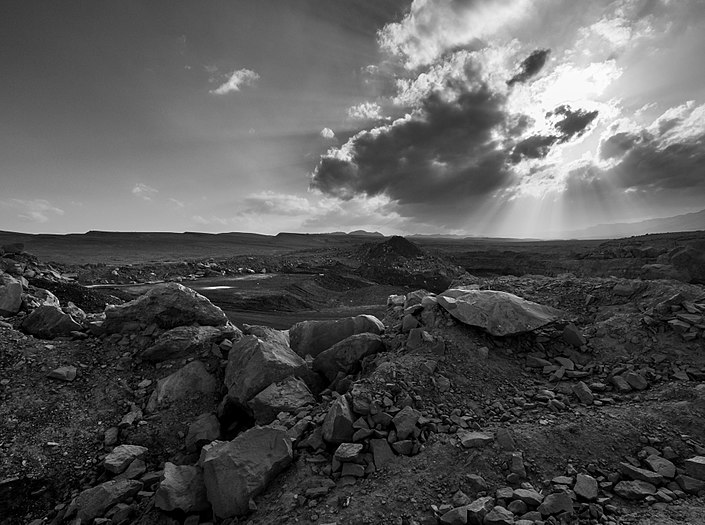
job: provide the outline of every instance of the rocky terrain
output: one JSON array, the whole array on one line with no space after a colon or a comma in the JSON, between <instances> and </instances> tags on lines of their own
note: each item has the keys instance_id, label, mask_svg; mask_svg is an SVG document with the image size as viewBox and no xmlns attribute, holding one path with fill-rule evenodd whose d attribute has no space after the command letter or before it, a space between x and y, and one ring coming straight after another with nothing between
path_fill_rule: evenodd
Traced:
<instances>
[{"instance_id":1,"label":"rocky terrain","mask_svg":"<svg viewBox=\"0 0 705 525\"><path fill-rule=\"evenodd\" d=\"M119 266L47 264L24 252L21 245L3 245L0 263L0 523L107 524L304 523L331 524L519 524L564 523L705 524L705 291L700 276L703 249L697 242L619 257L643 262L634 278L549 271L518 275L472 274L456 253L430 252L399 238L344 249L237 257L226 259ZM382 292L385 301L376 312L297 322L284 331L261 325L233 324L221 308L192 289L202 278L263 272L311 274L318 289L304 310L338 306L353 296L358 306L373 305ZM153 281L139 296L113 285ZM112 288L87 288L81 285L103 281ZM661 265L654 274L643 270L644 264Z\"/></svg>"}]
</instances>

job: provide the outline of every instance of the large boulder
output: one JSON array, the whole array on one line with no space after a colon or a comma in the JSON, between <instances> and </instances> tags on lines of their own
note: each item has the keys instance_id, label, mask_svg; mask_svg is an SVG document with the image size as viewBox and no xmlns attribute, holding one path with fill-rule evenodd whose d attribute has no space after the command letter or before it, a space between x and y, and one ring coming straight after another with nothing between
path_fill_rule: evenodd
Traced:
<instances>
[{"instance_id":1,"label":"large boulder","mask_svg":"<svg viewBox=\"0 0 705 525\"><path fill-rule=\"evenodd\" d=\"M674 249L668 256L670 264L683 275L686 282L698 284L705 284L705 243L692 243L692 244Z\"/></svg>"},{"instance_id":2,"label":"large boulder","mask_svg":"<svg viewBox=\"0 0 705 525\"><path fill-rule=\"evenodd\" d=\"M221 446L211 448L205 455L203 463L203 470L208 499L212 506L214 514L220 519L243 515L248 512L250 499L262 492L271 481L293 461L293 454L291 441L284 431L267 427L254 427L236 437L234 440Z\"/></svg>"},{"instance_id":3,"label":"large boulder","mask_svg":"<svg viewBox=\"0 0 705 525\"><path fill-rule=\"evenodd\" d=\"M40 288L31 288L29 292L23 295L23 299L27 308L34 309L43 306L51 306L60 307L60 301L54 294L47 290Z\"/></svg>"},{"instance_id":4,"label":"large boulder","mask_svg":"<svg viewBox=\"0 0 705 525\"><path fill-rule=\"evenodd\" d=\"M8 317L16 315L20 310L22 303L22 294L23 290L21 282L8 274L0 273L0 317Z\"/></svg>"},{"instance_id":5,"label":"large boulder","mask_svg":"<svg viewBox=\"0 0 705 525\"><path fill-rule=\"evenodd\" d=\"M65 313L59 308L52 306L41 306L30 313L21 323L21 329L26 333L39 338L50 339L59 336L66 336L75 331L80 331L84 328L74 320L72 316Z\"/></svg>"},{"instance_id":6,"label":"large boulder","mask_svg":"<svg viewBox=\"0 0 705 525\"><path fill-rule=\"evenodd\" d=\"M105 318L104 328L107 334L121 332L124 328L133 326L146 327L153 323L163 329L169 329L181 326L196 324L204 326L224 326L229 320L220 308L212 304L207 298L188 288L178 283L163 283L155 286L145 294L134 300L121 305L109 305L105 310Z\"/></svg>"},{"instance_id":7,"label":"large boulder","mask_svg":"<svg viewBox=\"0 0 705 525\"><path fill-rule=\"evenodd\" d=\"M255 418L257 424L267 424L275 420L279 412L297 413L304 406L315 403L315 399L304 381L299 378L290 376L285 379L276 383L270 385L254 397L248 404Z\"/></svg>"},{"instance_id":8,"label":"large boulder","mask_svg":"<svg viewBox=\"0 0 705 525\"><path fill-rule=\"evenodd\" d=\"M236 343L230 351L225 376L225 385L228 389L227 401L243 408L247 408L247 402L252 399L270 385L293 375L298 376L305 375L308 371L305 361L288 347L275 342L265 341L255 336L245 336Z\"/></svg>"},{"instance_id":9,"label":"large boulder","mask_svg":"<svg viewBox=\"0 0 705 525\"><path fill-rule=\"evenodd\" d=\"M155 494L155 507L168 512L178 510L188 513L204 511L209 508L203 474L201 467L186 465L178 466L169 462L165 462L163 478Z\"/></svg>"},{"instance_id":10,"label":"large boulder","mask_svg":"<svg viewBox=\"0 0 705 525\"><path fill-rule=\"evenodd\" d=\"M304 321L297 323L290 328L289 335L292 349L300 356L310 355L314 357L335 344L353 335L363 333L381 334L384 330L384 325L380 320L371 315L360 315L356 316L335 320Z\"/></svg>"},{"instance_id":11,"label":"large boulder","mask_svg":"<svg viewBox=\"0 0 705 525\"><path fill-rule=\"evenodd\" d=\"M88 523L95 518L103 516L108 509L118 503L125 501L134 496L141 490L143 485L140 481L124 479L108 481L97 486L83 491L76 498L73 504L77 511L77 517L84 523Z\"/></svg>"},{"instance_id":12,"label":"large boulder","mask_svg":"<svg viewBox=\"0 0 705 525\"><path fill-rule=\"evenodd\" d=\"M172 374L158 381L157 385L150 398L146 409L151 412L155 410L160 406L170 402L185 399L191 399L198 396L212 396L218 391L218 385L216 380L207 370L204 364L199 361L193 361Z\"/></svg>"},{"instance_id":13,"label":"large boulder","mask_svg":"<svg viewBox=\"0 0 705 525\"><path fill-rule=\"evenodd\" d=\"M316 371L322 373L329 381L333 381L339 372L343 372L346 375L356 372L360 367L360 362L364 357L384 351L385 347L382 338L378 335L370 333L364 333L351 336L333 345L316 356L311 367Z\"/></svg>"},{"instance_id":14,"label":"large boulder","mask_svg":"<svg viewBox=\"0 0 705 525\"><path fill-rule=\"evenodd\" d=\"M438 303L454 317L461 322L468 325L483 328L493 336L506 336L531 331L562 318L565 314L559 310L532 302L507 292L500 291L459 288L448 289L437 297Z\"/></svg>"},{"instance_id":15,"label":"large boulder","mask_svg":"<svg viewBox=\"0 0 705 525\"><path fill-rule=\"evenodd\" d=\"M116 447L103 459L103 466L105 470L114 474L122 474L134 460L142 458L148 451L147 448L136 445L124 444Z\"/></svg>"},{"instance_id":16,"label":"large boulder","mask_svg":"<svg viewBox=\"0 0 705 525\"><path fill-rule=\"evenodd\" d=\"M182 326L174 328L165 332L158 337L155 344L144 350L141 357L146 360L156 362L172 359L176 359L195 354L218 340L221 336L221 330L213 326L199 326Z\"/></svg>"},{"instance_id":17,"label":"large boulder","mask_svg":"<svg viewBox=\"0 0 705 525\"><path fill-rule=\"evenodd\" d=\"M288 330L279 330L267 326L257 325L253 325L243 324L243 334L248 335L253 335L263 340L278 343L286 346L290 346L289 334Z\"/></svg>"}]
</instances>

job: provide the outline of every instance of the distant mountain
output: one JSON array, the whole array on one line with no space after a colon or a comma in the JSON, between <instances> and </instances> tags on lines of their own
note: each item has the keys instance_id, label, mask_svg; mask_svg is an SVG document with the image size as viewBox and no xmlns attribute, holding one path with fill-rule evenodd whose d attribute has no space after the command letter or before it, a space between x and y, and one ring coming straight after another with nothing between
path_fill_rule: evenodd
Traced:
<instances>
[{"instance_id":1,"label":"distant mountain","mask_svg":"<svg viewBox=\"0 0 705 525\"><path fill-rule=\"evenodd\" d=\"M651 219L632 223L601 224L580 230L566 231L554 236L560 238L601 239L627 237L658 233L664 233L705 230L705 209L700 211L671 217Z\"/></svg>"}]
</instances>

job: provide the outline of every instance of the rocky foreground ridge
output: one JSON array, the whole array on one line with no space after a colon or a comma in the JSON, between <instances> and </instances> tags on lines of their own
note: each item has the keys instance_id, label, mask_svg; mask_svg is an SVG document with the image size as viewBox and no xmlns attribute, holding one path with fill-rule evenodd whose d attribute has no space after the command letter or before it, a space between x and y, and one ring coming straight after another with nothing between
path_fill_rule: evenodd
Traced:
<instances>
[{"instance_id":1,"label":"rocky foreground ridge","mask_svg":"<svg viewBox=\"0 0 705 525\"><path fill-rule=\"evenodd\" d=\"M100 524L146 523L392 523L396 524L699 523L705 513L705 386L705 290L699 285L666 280L578 279L572 276L478 279L466 276L438 295L424 290L389 297L385 319L364 315L331 321L304 321L283 332L262 326L235 327L211 301L178 283L161 283L136 300L89 313L26 280L39 276L55 283L70 279L7 248L0 278L0 413L5 423L0 431L0 523Z\"/></svg>"}]
</instances>

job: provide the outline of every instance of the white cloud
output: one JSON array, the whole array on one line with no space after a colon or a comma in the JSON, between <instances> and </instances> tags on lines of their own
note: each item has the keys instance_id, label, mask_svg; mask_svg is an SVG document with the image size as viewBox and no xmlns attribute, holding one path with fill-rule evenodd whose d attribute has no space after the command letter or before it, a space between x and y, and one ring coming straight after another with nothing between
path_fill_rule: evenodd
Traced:
<instances>
[{"instance_id":1,"label":"white cloud","mask_svg":"<svg viewBox=\"0 0 705 525\"><path fill-rule=\"evenodd\" d=\"M222 95L233 92L240 91L241 87L248 86L253 86L260 78L259 74L251 70L243 68L239 70L234 71L226 81L217 88L210 91L211 94Z\"/></svg>"},{"instance_id":2,"label":"white cloud","mask_svg":"<svg viewBox=\"0 0 705 525\"><path fill-rule=\"evenodd\" d=\"M355 120L378 120L383 118L380 105L374 102L363 102L349 108L347 111L348 117Z\"/></svg>"},{"instance_id":3,"label":"white cloud","mask_svg":"<svg viewBox=\"0 0 705 525\"><path fill-rule=\"evenodd\" d=\"M185 207L185 203L177 199L173 198L169 198L169 201L179 208L183 208Z\"/></svg>"},{"instance_id":4,"label":"white cloud","mask_svg":"<svg viewBox=\"0 0 705 525\"><path fill-rule=\"evenodd\" d=\"M4 204L18 211L18 217L27 221L39 223L45 223L49 221L51 216L63 216L65 211L53 205L48 201L44 199L22 200L24 199L12 199Z\"/></svg>"},{"instance_id":5,"label":"white cloud","mask_svg":"<svg viewBox=\"0 0 705 525\"><path fill-rule=\"evenodd\" d=\"M511 28L533 12L534 0L509 0L502 2L496 2L489 0L480 0L473 2L460 2L456 0L414 0L409 13L401 22L386 25L378 34L379 43L381 48L393 55L402 57L408 69L430 64L447 50L491 37L501 31L511 31Z\"/></svg>"},{"instance_id":6,"label":"white cloud","mask_svg":"<svg viewBox=\"0 0 705 525\"><path fill-rule=\"evenodd\" d=\"M320 135L324 138L329 140L335 138L335 133L330 128L326 127L320 131Z\"/></svg>"},{"instance_id":7,"label":"white cloud","mask_svg":"<svg viewBox=\"0 0 705 525\"><path fill-rule=\"evenodd\" d=\"M146 184L142 183L136 183L131 191L133 195L147 201L151 201L153 196L158 192L158 190Z\"/></svg>"}]
</instances>

